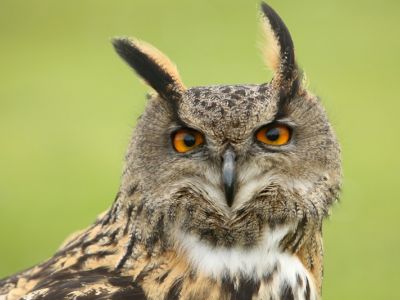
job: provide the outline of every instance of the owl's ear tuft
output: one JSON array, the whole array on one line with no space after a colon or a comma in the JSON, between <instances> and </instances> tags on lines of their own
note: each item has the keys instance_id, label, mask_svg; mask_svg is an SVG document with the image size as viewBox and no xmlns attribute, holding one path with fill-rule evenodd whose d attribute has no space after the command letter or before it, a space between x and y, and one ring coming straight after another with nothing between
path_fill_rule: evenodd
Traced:
<instances>
[{"instance_id":1,"label":"owl's ear tuft","mask_svg":"<svg viewBox=\"0 0 400 300\"><path fill-rule=\"evenodd\" d=\"M270 6L263 2L261 3L262 17L262 31L266 41L263 41L263 53L264 59L268 67L273 71L274 75L272 83L277 86L284 88L292 93L296 92L299 85L299 71L295 60L294 45L288 29L280 17Z\"/></svg>"},{"instance_id":2,"label":"owl's ear tuft","mask_svg":"<svg viewBox=\"0 0 400 300\"><path fill-rule=\"evenodd\" d=\"M182 82L176 67L166 56L157 49L149 44L132 38L113 38L112 43L117 53L124 59L127 64L133 68L140 77L144 79L146 83L150 85L160 96L167 100L173 100L180 97L186 88Z\"/></svg>"}]
</instances>

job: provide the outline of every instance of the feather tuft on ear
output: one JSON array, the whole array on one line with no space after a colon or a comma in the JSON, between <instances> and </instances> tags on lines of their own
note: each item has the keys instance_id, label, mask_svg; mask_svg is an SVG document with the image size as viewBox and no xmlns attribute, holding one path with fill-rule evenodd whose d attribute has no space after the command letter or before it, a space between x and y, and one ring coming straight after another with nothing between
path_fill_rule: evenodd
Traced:
<instances>
[{"instance_id":1,"label":"feather tuft on ear","mask_svg":"<svg viewBox=\"0 0 400 300\"><path fill-rule=\"evenodd\" d=\"M162 97L167 100L180 98L181 95L186 89L180 78L177 68L164 54L150 44L131 38L114 38L112 41L114 47L116 51L125 61L129 65L135 70L138 75L142 78Z\"/></svg>"},{"instance_id":2,"label":"feather tuft on ear","mask_svg":"<svg viewBox=\"0 0 400 300\"><path fill-rule=\"evenodd\" d=\"M269 22L263 17L260 23L261 27L261 39L260 46L262 53L263 60L266 65L274 74L279 72L280 62L280 46L276 37L270 26Z\"/></svg>"},{"instance_id":3,"label":"feather tuft on ear","mask_svg":"<svg viewBox=\"0 0 400 300\"><path fill-rule=\"evenodd\" d=\"M265 39L263 49L263 54L265 62L269 68L273 71L274 75L273 84L281 87L286 90L289 89L291 93L296 92L292 89L297 89L298 85L299 70L298 70L295 59L294 46L290 33L283 21L279 16L270 6L263 2L261 4L261 8L263 15L263 28L262 32Z\"/></svg>"}]
</instances>

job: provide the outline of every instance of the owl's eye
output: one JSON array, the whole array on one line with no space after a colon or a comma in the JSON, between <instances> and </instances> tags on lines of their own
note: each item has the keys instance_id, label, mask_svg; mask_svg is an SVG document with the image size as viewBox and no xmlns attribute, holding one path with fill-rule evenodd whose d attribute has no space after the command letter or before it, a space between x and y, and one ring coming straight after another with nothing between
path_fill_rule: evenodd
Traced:
<instances>
[{"instance_id":1,"label":"owl's eye","mask_svg":"<svg viewBox=\"0 0 400 300\"><path fill-rule=\"evenodd\" d=\"M275 146L279 146L284 145L288 143L291 137L291 130L288 126L281 124L271 124L263 127L256 132L256 139L261 142L265 144Z\"/></svg>"},{"instance_id":2,"label":"owl's eye","mask_svg":"<svg viewBox=\"0 0 400 300\"><path fill-rule=\"evenodd\" d=\"M180 153L185 153L204 143L204 139L203 135L199 132L192 129L179 129L172 134L172 142L175 150Z\"/></svg>"}]
</instances>

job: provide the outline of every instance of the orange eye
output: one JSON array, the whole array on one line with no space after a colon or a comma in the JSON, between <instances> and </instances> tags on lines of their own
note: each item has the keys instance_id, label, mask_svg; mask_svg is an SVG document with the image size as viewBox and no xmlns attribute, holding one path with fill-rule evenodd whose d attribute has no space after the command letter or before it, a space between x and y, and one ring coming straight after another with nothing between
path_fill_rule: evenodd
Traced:
<instances>
[{"instance_id":1,"label":"orange eye","mask_svg":"<svg viewBox=\"0 0 400 300\"><path fill-rule=\"evenodd\" d=\"M203 135L199 132L191 129L180 129L173 133L172 138L172 142L174 147L177 152L182 153L183 153L187 152L204 143L204 139Z\"/></svg>"},{"instance_id":2,"label":"orange eye","mask_svg":"<svg viewBox=\"0 0 400 300\"><path fill-rule=\"evenodd\" d=\"M284 125L280 124L272 124L263 127L257 131L256 136L257 140L265 144L275 146L279 146L287 144L289 141L291 136L291 132L290 128Z\"/></svg>"}]
</instances>

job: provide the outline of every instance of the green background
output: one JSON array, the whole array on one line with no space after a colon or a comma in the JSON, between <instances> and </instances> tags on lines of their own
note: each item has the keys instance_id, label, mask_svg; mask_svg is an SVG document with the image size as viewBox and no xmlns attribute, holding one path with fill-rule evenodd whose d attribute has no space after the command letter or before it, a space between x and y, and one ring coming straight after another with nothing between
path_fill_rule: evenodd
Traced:
<instances>
[{"instance_id":1,"label":"green background","mask_svg":"<svg viewBox=\"0 0 400 300\"><path fill-rule=\"evenodd\" d=\"M133 35L154 44L177 62L184 81L188 86L222 83L258 83L270 80L271 74L263 65L257 46L258 30L258 1L248 0L178 1L142 0L120 1L52 1L0 0L0 278L39 262L50 256L68 234L91 223L97 214L106 209L117 192L124 153L136 120L144 108L146 88L114 53L109 41L110 37L118 35ZM399 217L400 199L397 187L399 183L399 113L398 80L400 44L400 2L387 0L322 1L318 0L270 0L270 4L279 12L292 32L299 62L307 74L311 89L321 97L342 144L344 167L344 182L341 202L334 207L331 218L325 222L325 264L324 299L395 299L400 275L400 221Z\"/></svg>"}]
</instances>

